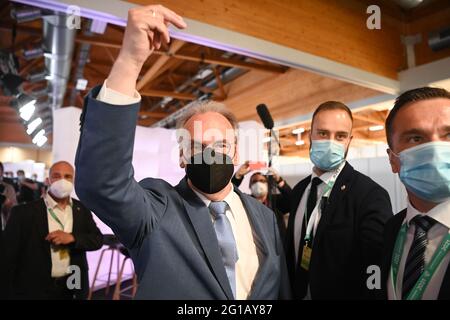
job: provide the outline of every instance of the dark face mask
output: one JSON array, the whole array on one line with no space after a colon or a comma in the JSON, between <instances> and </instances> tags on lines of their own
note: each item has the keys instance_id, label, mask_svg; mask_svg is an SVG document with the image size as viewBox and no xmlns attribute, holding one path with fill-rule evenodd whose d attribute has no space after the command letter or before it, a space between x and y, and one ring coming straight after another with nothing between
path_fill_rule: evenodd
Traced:
<instances>
[{"instance_id":1,"label":"dark face mask","mask_svg":"<svg viewBox=\"0 0 450 320\"><path fill-rule=\"evenodd\" d=\"M234 166L230 157L221 153L216 153L211 150L205 149L204 153L199 153L191 157L190 163L186 165L186 174L194 186L201 191L207 194L213 194L219 192L227 186L231 179L234 172Z\"/></svg>"}]
</instances>

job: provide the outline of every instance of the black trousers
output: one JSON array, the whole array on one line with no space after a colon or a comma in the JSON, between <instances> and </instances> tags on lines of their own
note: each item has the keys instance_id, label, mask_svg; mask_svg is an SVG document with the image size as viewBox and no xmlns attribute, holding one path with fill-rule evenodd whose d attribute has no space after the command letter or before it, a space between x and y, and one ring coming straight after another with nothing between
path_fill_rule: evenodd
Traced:
<instances>
[{"instance_id":1,"label":"black trousers","mask_svg":"<svg viewBox=\"0 0 450 320\"><path fill-rule=\"evenodd\" d=\"M52 278L52 283L48 291L48 299L51 300L74 300L75 298L75 294L74 290L69 289L67 285L67 282L68 276L63 276L65 277L56 278Z\"/></svg>"}]
</instances>

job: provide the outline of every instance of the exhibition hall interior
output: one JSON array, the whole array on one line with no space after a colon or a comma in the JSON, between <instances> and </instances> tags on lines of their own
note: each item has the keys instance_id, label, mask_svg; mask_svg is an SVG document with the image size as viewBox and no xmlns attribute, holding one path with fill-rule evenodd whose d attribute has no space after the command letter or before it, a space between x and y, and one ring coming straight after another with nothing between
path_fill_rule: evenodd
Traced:
<instances>
[{"instance_id":1,"label":"exhibition hall interior","mask_svg":"<svg viewBox=\"0 0 450 320\"><path fill-rule=\"evenodd\" d=\"M450 299L450 254L446 250L429 280L424 274L442 240L443 251L450 218L450 0L163 0L159 1L139 0L1 0L0 7L0 139L1 277L2 299L66 299L99 300L164 299L240 300L251 299ZM190 163L187 149L180 142L179 129L196 130L199 123L201 130L231 128L234 139L200 141L200 149L227 159L225 164ZM381 266L381 288L371 289L356 274L366 273L368 265ZM432 221L427 228L412 218L417 214L424 217L428 211ZM215 214L214 204L224 204L223 215ZM407 127L414 143L398 133ZM420 125L436 132L429 140ZM404 252L397 248L402 239L407 243ZM386 245L384 227L392 233ZM420 117L412 116L420 104Z\"/></svg>"}]
</instances>

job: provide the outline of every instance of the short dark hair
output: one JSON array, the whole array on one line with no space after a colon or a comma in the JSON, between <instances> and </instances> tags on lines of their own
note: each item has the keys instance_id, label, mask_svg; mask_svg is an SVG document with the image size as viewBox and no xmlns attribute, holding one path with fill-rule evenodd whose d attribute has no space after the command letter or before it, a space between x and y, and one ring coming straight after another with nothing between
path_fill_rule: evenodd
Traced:
<instances>
[{"instance_id":1,"label":"short dark hair","mask_svg":"<svg viewBox=\"0 0 450 320\"><path fill-rule=\"evenodd\" d=\"M319 105L313 114L311 124L311 130L313 125L314 120L318 113L323 112L321 111L336 110L341 110L347 112L351 120L353 126L353 118L352 113L348 106L341 102L335 101L328 101Z\"/></svg>"},{"instance_id":2,"label":"short dark hair","mask_svg":"<svg viewBox=\"0 0 450 320\"><path fill-rule=\"evenodd\" d=\"M445 98L450 99L450 92L442 88L424 87L408 90L397 97L395 103L386 120L385 125L386 135L388 144L391 149L392 145L393 123L396 116L399 110L406 105L412 102L416 102L426 100L438 98Z\"/></svg>"},{"instance_id":3,"label":"short dark hair","mask_svg":"<svg viewBox=\"0 0 450 320\"><path fill-rule=\"evenodd\" d=\"M250 176L249 183L249 187L251 187L251 183L253 178L254 177L258 175L260 175L266 178L267 181L267 179L266 175L264 175L261 171L260 173L259 171L254 173Z\"/></svg>"},{"instance_id":4,"label":"short dark hair","mask_svg":"<svg viewBox=\"0 0 450 320\"><path fill-rule=\"evenodd\" d=\"M3 174L4 172L4 166L2 162L0 162L0 169Z\"/></svg>"}]
</instances>

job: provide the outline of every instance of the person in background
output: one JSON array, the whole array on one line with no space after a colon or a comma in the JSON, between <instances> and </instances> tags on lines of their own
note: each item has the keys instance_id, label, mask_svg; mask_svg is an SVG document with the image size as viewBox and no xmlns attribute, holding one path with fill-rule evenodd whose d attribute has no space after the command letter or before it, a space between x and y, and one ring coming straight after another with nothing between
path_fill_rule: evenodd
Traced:
<instances>
[{"instance_id":1,"label":"person in background","mask_svg":"<svg viewBox=\"0 0 450 320\"><path fill-rule=\"evenodd\" d=\"M35 191L35 197L36 201L38 199L45 194L46 190L45 185L44 183L37 180L37 174L33 172L31 180L35 183L36 183L38 188Z\"/></svg>"},{"instance_id":2,"label":"person in background","mask_svg":"<svg viewBox=\"0 0 450 320\"><path fill-rule=\"evenodd\" d=\"M260 172L255 172L250 176L249 185L252 197L256 199L273 210L276 216L281 237L284 243L286 232L285 214L289 212L289 205L290 194L292 190L285 180L283 180L273 168L269 168L269 174L271 174L279 192L278 194L272 194L272 207L269 203L268 198L268 192L269 188L268 183L268 176ZM242 184L244 177L251 171L249 161L246 161L236 172L232 179L233 184L238 187Z\"/></svg>"},{"instance_id":3,"label":"person in background","mask_svg":"<svg viewBox=\"0 0 450 320\"><path fill-rule=\"evenodd\" d=\"M89 210L80 202L70 197L73 189L74 170L71 164L63 161L53 164L50 169L48 181L49 187L48 193L39 200L16 206L12 209L10 218L4 232L4 269L0 275L1 279L0 288L6 291L1 294L9 299L83 299L87 297L89 287L88 278L88 266L86 258L86 252L100 249L103 242L103 237L96 225ZM78 278L70 281L69 277L73 272Z\"/></svg>"},{"instance_id":4,"label":"person in background","mask_svg":"<svg viewBox=\"0 0 450 320\"><path fill-rule=\"evenodd\" d=\"M0 205L1 227L2 231L6 225L8 219L12 208L14 206L17 204L15 191L13 185L7 182L7 179L3 178L4 172L4 166L2 162L0 162Z\"/></svg>"},{"instance_id":5,"label":"person in background","mask_svg":"<svg viewBox=\"0 0 450 320\"><path fill-rule=\"evenodd\" d=\"M369 267L381 264L384 225L392 215L391 203L387 191L368 177L353 169L346 159L352 137L353 119L351 110L341 102L329 101L320 105L313 114L310 135L310 158L314 166L311 175L298 183L291 193L291 213L289 219L286 244L286 253L294 292L296 299L370 299L381 298L381 288L372 290L367 285Z\"/></svg>"},{"instance_id":6,"label":"person in background","mask_svg":"<svg viewBox=\"0 0 450 320\"><path fill-rule=\"evenodd\" d=\"M20 204L31 202L37 199L36 197L36 193L38 189L38 185L32 180L25 177L25 172L22 170L18 170L17 173L17 202Z\"/></svg>"},{"instance_id":7,"label":"person in background","mask_svg":"<svg viewBox=\"0 0 450 320\"><path fill-rule=\"evenodd\" d=\"M439 88L424 87L407 91L398 97L386 120L386 133L389 147L388 151L392 172L397 174L406 188L408 199L407 208L398 213L388 222L385 232L385 252L382 270L382 283L386 297L391 300L450 300L450 130L450 92Z\"/></svg>"}]
</instances>

